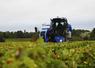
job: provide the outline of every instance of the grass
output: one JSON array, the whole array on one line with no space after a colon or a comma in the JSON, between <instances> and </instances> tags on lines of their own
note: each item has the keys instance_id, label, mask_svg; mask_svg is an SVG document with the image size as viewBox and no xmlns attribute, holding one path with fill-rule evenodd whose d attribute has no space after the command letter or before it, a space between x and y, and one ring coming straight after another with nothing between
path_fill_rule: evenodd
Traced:
<instances>
[{"instance_id":1,"label":"grass","mask_svg":"<svg viewBox=\"0 0 95 68\"><path fill-rule=\"evenodd\" d=\"M0 68L95 68L95 41L81 41L71 42L55 43L44 43L42 39L37 40L36 42L31 42L30 40L32 39L8 39L6 42L2 43L0 43Z\"/></svg>"}]
</instances>

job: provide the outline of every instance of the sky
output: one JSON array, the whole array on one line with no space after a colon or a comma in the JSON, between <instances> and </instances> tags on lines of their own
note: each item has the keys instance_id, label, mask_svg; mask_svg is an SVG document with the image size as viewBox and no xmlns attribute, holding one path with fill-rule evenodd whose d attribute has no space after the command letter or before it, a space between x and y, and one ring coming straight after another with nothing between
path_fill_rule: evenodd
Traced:
<instances>
[{"instance_id":1,"label":"sky","mask_svg":"<svg viewBox=\"0 0 95 68\"><path fill-rule=\"evenodd\" d=\"M59 17L66 17L68 19L68 23L70 23L72 25L73 29L86 29L93 30L91 29L95 28L95 0L0 0L0 31L15 31L19 30L34 31L34 28L35 26L39 28L40 29L42 24L49 24L50 22L50 18L53 18L58 16Z\"/></svg>"}]
</instances>

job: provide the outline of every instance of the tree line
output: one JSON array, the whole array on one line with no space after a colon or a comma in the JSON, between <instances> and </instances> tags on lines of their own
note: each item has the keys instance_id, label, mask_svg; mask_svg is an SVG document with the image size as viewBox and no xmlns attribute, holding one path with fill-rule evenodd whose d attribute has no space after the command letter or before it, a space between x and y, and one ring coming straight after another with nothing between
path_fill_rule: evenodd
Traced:
<instances>
[{"instance_id":1,"label":"tree line","mask_svg":"<svg viewBox=\"0 0 95 68\"><path fill-rule=\"evenodd\" d=\"M79 40L95 40L95 29L94 27L92 31L79 29L73 29L72 34L72 40L75 40L73 41L77 40L76 41Z\"/></svg>"},{"instance_id":2,"label":"tree line","mask_svg":"<svg viewBox=\"0 0 95 68\"><path fill-rule=\"evenodd\" d=\"M31 36L35 33L33 32L29 32L23 31L25 32L21 31L12 32L6 31L8 32L0 32L0 36L6 38L31 38Z\"/></svg>"},{"instance_id":3,"label":"tree line","mask_svg":"<svg viewBox=\"0 0 95 68\"><path fill-rule=\"evenodd\" d=\"M33 39L38 38L38 37L37 33L38 35L37 30L34 32L26 32L25 30L23 31L9 32L10 31L4 32L0 31L0 38L6 38L4 39L11 38L35 38ZM94 27L92 31L87 30L75 29L72 30L72 39L73 41L82 40L95 40L95 29ZM36 36L37 36L37 37L36 38Z\"/></svg>"}]
</instances>

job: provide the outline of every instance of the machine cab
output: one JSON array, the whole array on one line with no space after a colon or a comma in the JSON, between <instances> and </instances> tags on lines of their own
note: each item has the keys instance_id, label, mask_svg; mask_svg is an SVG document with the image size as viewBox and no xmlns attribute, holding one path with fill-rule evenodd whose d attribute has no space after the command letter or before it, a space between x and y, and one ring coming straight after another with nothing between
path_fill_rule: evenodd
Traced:
<instances>
[{"instance_id":1,"label":"machine cab","mask_svg":"<svg viewBox=\"0 0 95 68\"><path fill-rule=\"evenodd\" d=\"M51 29L52 29L54 34L56 35L60 35L63 36L67 28L68 22L67 24L67 19L65 18L54 18L52 19L51 20Z\"/></svg>"}]
</instances>

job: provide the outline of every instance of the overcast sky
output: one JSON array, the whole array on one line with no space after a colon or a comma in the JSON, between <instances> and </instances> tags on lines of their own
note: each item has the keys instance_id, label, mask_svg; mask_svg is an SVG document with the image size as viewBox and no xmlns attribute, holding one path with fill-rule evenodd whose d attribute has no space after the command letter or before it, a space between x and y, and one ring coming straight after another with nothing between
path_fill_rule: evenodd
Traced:
<instances>
[{"instance_id":1,"label":"overcast sky","mask_svg":"<svg viewBox=\"0 0 95 68\"><path fill-rule=\"evenodd\" d=\"M50 22L50 18L57 17L57 16L61 17L65 17L67 18L69 23L71 24L73 28L90 29L94 28L95 26L95 0L0 0L0 31L14 31L27 29L25 30L29 31L33 31L33 28L36 26L40 28L40 26L44 23L48 23Z\"/></svg>"}]
</instances>

